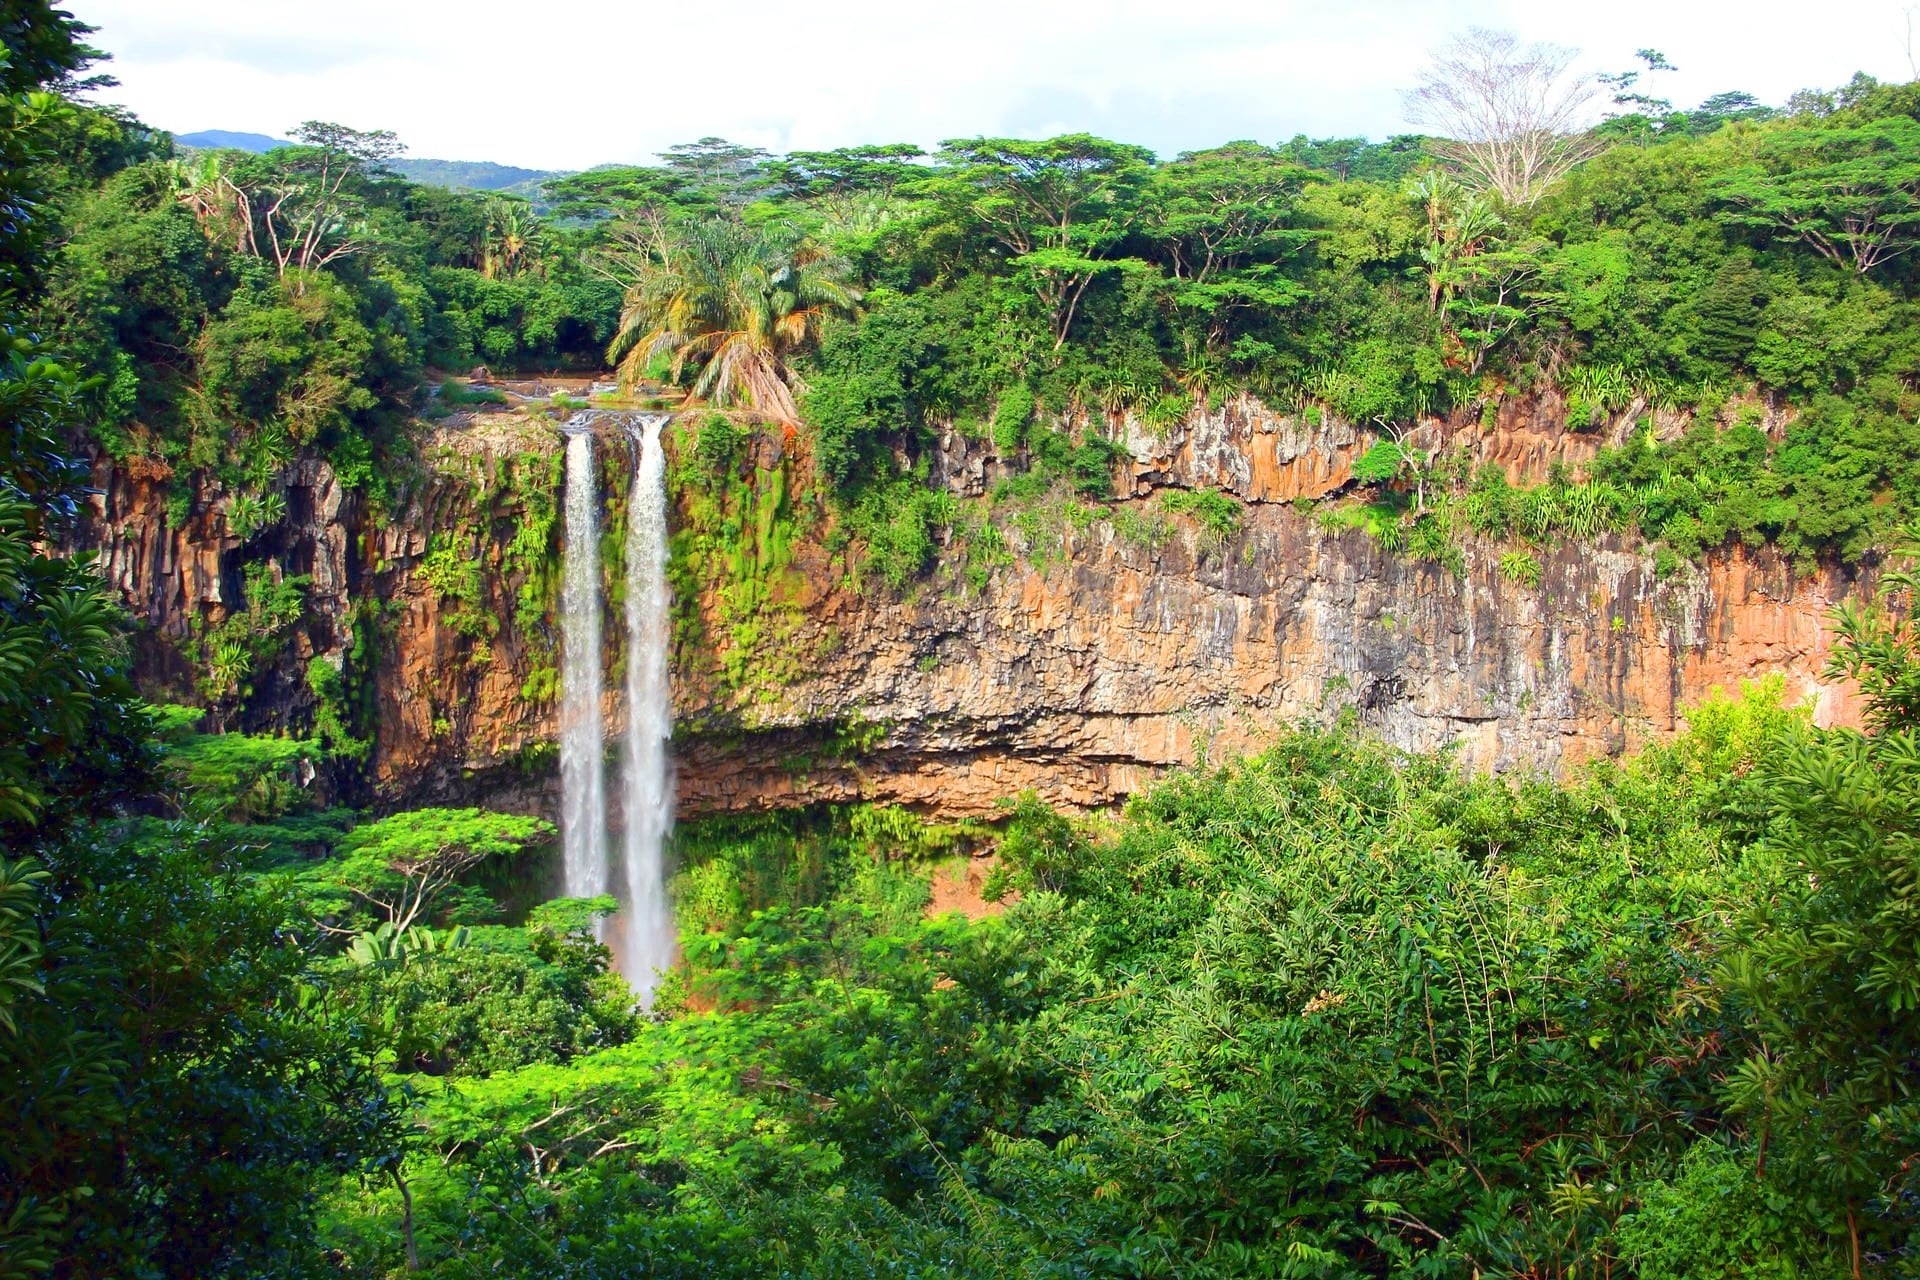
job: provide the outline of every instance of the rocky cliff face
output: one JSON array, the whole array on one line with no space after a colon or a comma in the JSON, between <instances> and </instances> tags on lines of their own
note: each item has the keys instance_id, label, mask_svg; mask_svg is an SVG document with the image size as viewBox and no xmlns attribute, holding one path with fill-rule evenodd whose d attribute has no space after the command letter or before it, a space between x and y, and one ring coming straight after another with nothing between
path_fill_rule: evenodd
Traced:
<instances>
[{"instance_id":1,"label":"rocky cliff face","mask_svg":"<svg viewBox=\"0 0 1920 1280\"><path fill-rule=\"evenodd\" d=\"M1535 587L1502 576L1498 543L1467 544L1464 573L1384 552L1362 532L1323 530L1310 501L1338 491L1370 436L1344 423L1303 421L1240 399L1156 434L1128 421L1108 424L1132 455L1117 484L1145 511L1164 487L1219 487L1247 502L1237 533L1215 540L1183 517L1162 521L1148 537L1112 518L1009 529L1012 555L983 575L940 574L902 596L858 577L815 516L748 603L722 583L683 603L675 670L679 791L683 813L861 798L897 802L949 815L991 813L997 801L1030 788L1058 804L1108 805L1166 767L1257 747L1291 724L1353 713L1388 740L1415 749L1454 744L1475 767L1551 771L1671 732L1684 705L1716 687L1776 672L1830 724L1857 714L1849 691L1821 684L1830 607L1866 586L1839 569L1801 576L1770 552L1736 549L1660 578L1651 558L1614 537L1535 551L1542 571ZM196 665L182 653L241 609L247 562L308 578L305 612L220 709L231 724L307 729L320 711L312 663L343 668L371 720L370 780L388 804L485 796L494 804L543 806L552 786L554 629L539 617L543 582L525 544L551 545L552 424L501 417L454 422L434 433L425 470L388 514L342 492L323 462L303 461L288 478L286 525L245 544L230 536L218 502L205 497L177 529L166 525L159 476L105 468L88 538L147 629L141 669L154 684L186 689ZM1584 462L1610 432L1565 433L1545 411L1491 425L1426 423L1412 443L1539 478L1555 461ZM934 478L965 500L979 497L1007 470L984 443L948 436L933 460ZM793 438L756 438L735 479L797 505L804 485ZM613 435L601 450L610 521L617 528L629 457ZM605 709L612 728L625 716L613 692ZM695 519L694 498L680 495L680 519Z\"/></svg>"}]
</instances>

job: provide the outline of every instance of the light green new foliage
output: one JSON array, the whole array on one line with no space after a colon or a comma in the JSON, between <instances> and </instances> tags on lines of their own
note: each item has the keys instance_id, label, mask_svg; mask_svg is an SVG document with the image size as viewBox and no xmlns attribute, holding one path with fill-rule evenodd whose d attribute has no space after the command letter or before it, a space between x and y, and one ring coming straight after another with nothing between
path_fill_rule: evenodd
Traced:
<instances>
[{"instance_id":1,"label":"light green new foliage","mask_svg":"<svg viewBox=\"0 0 1920 1280\"><path fill-rule=\"evenodd\" d=\"M1518 549L1501 553L1500 569L1503 576L1519 585L1530 588L1538 586L1542 573L1542 567L1537 559L1528 552Z\"/></svg>"},{"instance_id":2,"label":"light green new foliage","mask_svg":"<svg viewBox=\"0 0 1920 1280\"><path fill-rule=\"evenodd\" d=\"M219 624L208 625L195 618L195 633L187 646L189 655L201 669L196 681L200 694L215 704L232 704L250 692L249 681L262 665L277 656L291 631L304 615L308 576L282 576L274 565L257 560L246 567L242 607L231 610Z\"/></svg>"},{"instance_id":3,"label":"light green new foliage","mask_svg":"<svg viewBox=\"0 0 1920 1280\"><path fill-rule=\"evenodd\" d=\"M207 816L237 821L269 821L297 803L301 793L296 766L316 762L325 754L319 744L299 738L195 731L207 714L199 708L169 705L158 708L158 732L187 804L205 810Z\"/></svg>"},{"instance_id":4,"label":"light green new foliage","mask_svg":"<svg viewBox=\"0 0 1920 1280\"><path fill-rule=\"evenodd\" d=\"M1641 1186L1636 1210L1623 1220L1620 1236L1621 1253L1634 1264L1637 1280L1793 1280L1822 1274L1824 1258L1805 1241L1794 1239L1799 1222L1788 1193L1755 1177L1751 1164L1739 1153L1711 1139L1702 1139L1688 1151L1674 1177Z\"/></svg>"},{"instance_id":5,"label":"light green new foliage","mask_svg":"<svg viewBox=\"0 0 1920 1280\"><path fill-rule=\"evenodd\" d=\"M1204 546L1218 546L1231 538L1239 529L1243 516L1242 504L1230 495L1217 490L1176 490L1166 491L1160 498L1160 506L1168 512L1190 515L1200 526Z\"/></svg>"},{"instance_id":6,"label":"light green new foliage","mask_svg":"<svg viewBox=\"0 0 1920 1280\"><path fill-rule=\"evenodd\" d=\"M429 591L452 606L445 614L449 627L468 639L488 639L498 633L499 619L484 607L481 563L472 547L463 540L443 535L435 538L435 544L415 569L415 576Z\"/></svg>"},{"instance_id":7,"label":"light green new foliage","mask_svg":"<svg viewBox=\"0 0 1920 1280\"><path fill-rule=\"evenodd\" d=\"M462 880L484 863L510 858L553 836L553 826L539 818L469 809L423 809L399 813L355 828L340 841L336 856L296 877L314 912L334 931L360 932L353 922L383 920L402 932L417 921L432 919L464 901Z\"/></svg>"},{"instance_id":8,"label":"light green new foliage","mask_svg":"<svg viewBox=\"0 0 1920 1280\"><path fill-rule=\"evenodd\" d=\"M792 492L792 475L785 453L771 466L747 465L748 457L757 457L765 439L738 427L723 414L709 413L678 438L669 485L676 504L669 568L676 613L675 640L682 654L695 651L712 664L723 686L756 701L771 701L800 672L790 640L802 622L797 602L803 581L793 566L795 550L817 511Z\"/></svg>"}]
</instances>

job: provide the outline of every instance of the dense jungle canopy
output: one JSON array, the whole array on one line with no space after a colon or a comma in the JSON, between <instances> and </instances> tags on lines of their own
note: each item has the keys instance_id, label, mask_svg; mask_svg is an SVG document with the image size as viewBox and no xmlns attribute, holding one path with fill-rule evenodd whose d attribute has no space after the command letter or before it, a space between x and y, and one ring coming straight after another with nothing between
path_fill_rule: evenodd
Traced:
<instances>
[{"instance_id":1,"label":"dense jungle canopy","mask_svg":"<svg viewBox=\"0 0 1920 1280\"><path fill-rule=\"evenodd\" d=\"M1920 645L1911 620L1920 484L1920 86L1856 81L1773 108L1736 92L1678 111L1614 77L1616 111L1539 183L1498 183L1458 137L1242 141L1168 158L1085 134L771 155L716 139L546 183L536 200L426 186L395 175L398 139L313 121L268 153L192 151L101 101L83 26L42 0L0 0L0 1101L0 1277L1540 1276L1904 1276L1920 1270ZM1880 571L1880 600L1842 613L1835 669L1866 693L1864 729L1820 729L1771 682L1703 701L1676 740L1554 780L1467 776L1449 756L1399 753L1347 721L1299 728L1263 754L1176 771L1115 813L1066 814L1014 797L996 823L933 823L904 810L855 804L685 823L674 842L684 960L654 1011L640 1014L592 927L606 900L527 901L548 823L469 807L376 814L318 805L301 782L316 761L351 771L369 726L339 671L313 668L320 716L305 737L208 733L301 598L265 572L198 654L198 706L150 706L133 688L124 613L63 540L99 460L166 477L181 521L217 495L242 542L289 519L280 480L297 458L318 459L372 505L395 500L433 423L492 397L473 365L501 374L606 369L701 416L689 465L722 477L738 432L778 428L804 444L821 504L882 589L911 594L958 556L989 572L995 535L926 481L926 451L946 430L991 440L1016 472L989 500L1010 521L1037 503L1110 504L1121 421L1149 429L1242 393L1379 436L1326 518L1444 567L1466 536L1508 538L1521 577L1532 545L1617 531L1677 564L1741 543ZM1488 421L1515 403L1549 404L1578 430L1627 414L1687 416L1532 489L1402 443L1421 418ZM929 915L930 866L992 848L987 918ZM1196 492L1184 514L1231 527L1234 501ZM442 548L448 595L466 570Z\"/></svg>"}]
</instances>

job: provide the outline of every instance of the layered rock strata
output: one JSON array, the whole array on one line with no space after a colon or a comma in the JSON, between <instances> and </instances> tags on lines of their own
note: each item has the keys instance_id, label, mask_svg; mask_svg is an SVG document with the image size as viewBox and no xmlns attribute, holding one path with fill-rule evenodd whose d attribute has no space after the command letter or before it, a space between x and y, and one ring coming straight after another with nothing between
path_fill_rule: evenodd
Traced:
<instances>
[{"instance_id":1,"label":"layered rock strata","mask_svg":"<svg viewBox=\"0 0 1920 1280\"><path fill-rule=\"evenodd\" d=\"M676 761L683 814L859 799L902 803L943 815L990 815L1001 799L1032 789L1055 803L1089 807L1113 804L1168 767L1257 748L1290 725L1351 715L1406 748L1452 747L1475 768L1552 772L1665 735L1707 690L1775 673L1828 724L1858 715L1850 690L1822 683L1831 606L1868 586L1843 569L1797 574L1773 552L1733 549L1660 577L1651 556L1618 537L1538 549L1539 584L1527 587L1500 573L1501 543L1469 541L1463 573L1385 552L1361 532L1324 530L1311 502L1339 492L1372 435L1344 423L1279 414L1245 398L1205 410L1158 434L1123 420L1106 426L1132 455L1116 486L1146 509L1163 487L1219 487L1247 503L1238 532L1219 542L1178 518L1163 539L1128 539L1112 520L1062 524L1057 544L998 565L979 586L947 573L901 595L854 579L818 538L797 548L780 587L784 624L759 661L778 677L727 682L718 675L710 642L689 631L676 651ZM543 421L462 420L435 432L427 470L390 514L343 492L323 462L304 460L288 474L286 524L250 543L228 536L218 500L204 498L177 527L167 524L162 477L104 465L87 539L145 627L141 673L156 687L188 688L192 637L234 609L249 560L309 577L307 614L226 718L240 726L306 728L314 714L302 664L338 662L371 694L373 798L386 804L473 799L538 809L550 803L554 704L528 689L530 672L552 659L553 633L511 625L518 584L504 550L526 517L486 481L506 459L550 456L560 439ZM1597 432L1565 432L1540 408L1493 424L1428 422L1408 442L1537 480L1556 462L1577 465L1631 428L1633 412ZM452 601L418 572L443 539L459 539L484 570L478 611L501 620L479 645L470 602ZM984 444L949 434L933 457L935 481L976 500L1009 470ZM801 468L773 467L794 441L763 437L742 469L801 488ZM618 493L625 455L610 441L607 492ZM609 733L626 713L609 679Z\"/></svg>"}]
</instances>

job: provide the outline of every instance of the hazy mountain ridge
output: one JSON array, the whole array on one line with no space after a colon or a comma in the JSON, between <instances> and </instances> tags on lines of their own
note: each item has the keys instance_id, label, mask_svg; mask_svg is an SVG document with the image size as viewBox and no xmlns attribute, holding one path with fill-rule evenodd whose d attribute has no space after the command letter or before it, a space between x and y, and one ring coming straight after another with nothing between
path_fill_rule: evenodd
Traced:
<instances>
[{"instance_id":1,"label":"hazy mountain ridge","mask_svg":"<svg viewBox=\"0 0 1920 1280\"><path fill-rule=\"evenodd\" d=\"M227 148L261 153L280 147L293 145L289 140L251 132L212 129L174 135L176 143L183 146L208 149Z\"/></svg>"},{"instance_id":2,"label":"hazy mountain ridge","mask_svg":"<svg viewBox=\"0 0 1920 1280\"><path fill-rule=\"evenodd\" d=\"M541 184L566 172L539 170L485 161L446 160L422 157L396 160L389 166L397 173L413 182L450 188L489 191L536 197ZM175 135L175 142L182 146L206 149L235 149L258 153L294 144L287 140L253 132L212 129Z\"/></svg>"}]
</instances>

